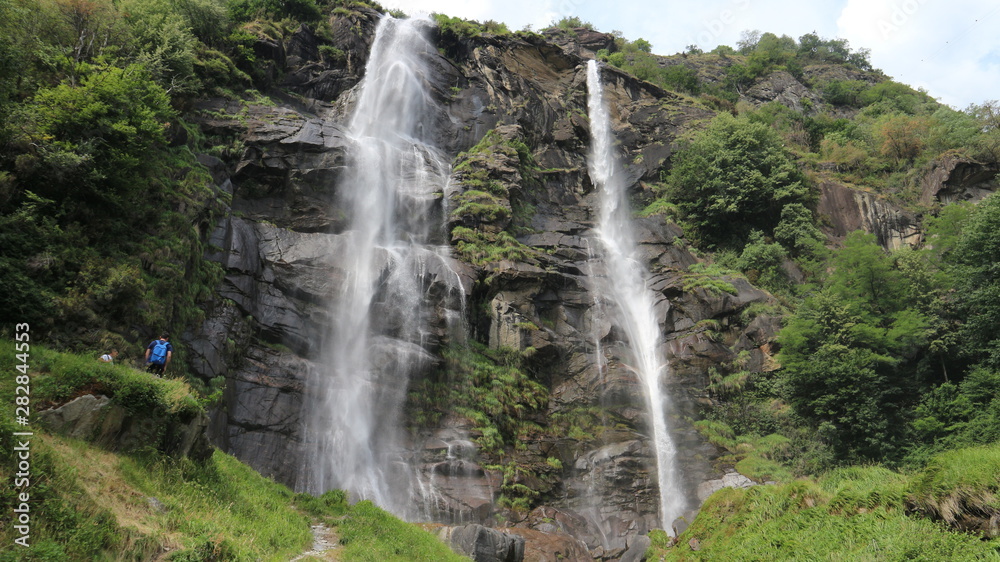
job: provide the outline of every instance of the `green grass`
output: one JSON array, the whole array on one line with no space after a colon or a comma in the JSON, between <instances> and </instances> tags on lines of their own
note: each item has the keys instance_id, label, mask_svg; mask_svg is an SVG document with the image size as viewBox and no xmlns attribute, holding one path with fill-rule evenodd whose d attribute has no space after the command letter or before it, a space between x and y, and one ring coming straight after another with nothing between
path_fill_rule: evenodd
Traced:
<instances>
[{"instance_id":1,"label":"green grass","mask_svg":"<svg viewBox=\"0 0 1000 562\"><path fill-rule=\"evenodd\" d=\"M319 498L294 493L286 487L264 477L236 459L219 451L203 462L166 457L150 447L131 454L116 454L87 442L49 434L32 425L30 487L0 486L0 510L10 515L21 500L15 494L26 491L30 496L31 529L29 549L13 548L16 531L11 524L0 525L0 562L31 561L149 560L196 561L285 561L309 549L312 543L311 523L324 520L340 537L343 548L331 553L338 560L460 560L441 541L415 525L407 524L365 501L349 507L342 492L332 491ZM129 367L100 364L94 356L55 352L33 344L30 350L32 404L60 403L79 394L98 390L109 393L141 420L146 411L180 414L201 408L183 381L158 379ZM14 483L14 432L26 429L13 424L13 408L4 408L0 414L0 481ZM13 344L0 340L0 367L14 373ZM0 399L13 403L15 379L11 376L0 379Z\"/></svg>"},{"instance_id":2,"label":"green grass","mask_svg":"<svg viewBox=\"0 0 1000 562\"><path fill-rule=\"evenodd\" d=\"M455 227L452 231L452 238L455 243L456 251L462 259L475 265L484 266L506 260L518 262L526 260L535 253L531 248L519 242L508 232L489 233L462 227Z\"/></svg>"},{"instance_id":3,"label":"green grass","mask_svg":"<svg viewBox=\"0 0 1000 562\"><path fill-rule=\"evenodd\" d=\"M1000 535L1000 456L1000 446L966 448L945 452L934 457L910 487L909 499L914 508L921 512L943 520L950 524L989 532L994 536Z\"/></svg>"},{"instance_id":4,"label":"green grass","mask_svg":"<svg viewBox=\"0 0 1000 562\"><path fill-rule=\"evenodd\" d=\"M405 523L387 513L368 501L362 501L350 507L346 516L337 526L337 532L343 546L342 559L346 561L371 562L450 562L469 561L464 557L456 554L447 546L430 533L414 525Z\"/></svg>"},{"instance_id":5,"label":"green grass","mask_svg":"<svg viewBox=\"0 0 1000 562\"><path fill-rule=\"evenodd\" d=\"M847 477L840 475L815 481L798 481L783 485L755 487L747 490L725 489L713 495L706 503L696 520L680 537L680 544L673 548L658 548L649 559L682 560L950 560L1000 560L999 543L982 541L976 536L950 532L937 522L907 515L903 508L898 477L881 482L886 475L881 469L859 469L860 473ZM693 551L689 545L691 540L696 540L699 550Z\"/></svg>"},{"instance_id":6,"label":"green grass","mask_svg":"<svg viewBox=\"0 0 1000 562\"><path fill-rule=\"evenodd\" d=\"M679 545L670 548L665 536L653 535L653 550L647 559L680 560L925 560L929 561L1000 560L1000 539L983 539L979 534L956 532L940 521L912 512L908 503L914 494L941 499L949 496L959 489L970 491L996 490L1000 447L951 451L936 458L923 472L910 476L875 466L856 466L834 470L816 479L802 479L777 485L721 490L710 497L693 523L679 538Z\"/></svg>"},{"instance_id":7,"label":"green grass","mask_svg":"<svg viewBox=\"0 0 1000 562\"><path fill-rule=\"evenodd\" d=\"M37 344L31 344L27 360L31 373L31 402L34 410L61 405L82 394L104 394L130 412L147 412L158 409L170 416L189 417L203 410L198 398L185 381L178 379L158 378L124 364L113 365L97 361L98 353L82 354L59 352ZM13 373L15 365L20 363L15 359L15 342L0 338L0 368ZM12 377L6 377L0 384L0 399L13 404L15 382Z\"/></svg>"},{"instance_id":8,"label":"green grass","mask_svg":"<svg viewBox=\"0 0 1000 562\"><path fill-rule=\"evenodd\" d=\"M720 296L724 293L735 295L739 293L729 281L725 280L723 276L737 276L740 274L735 272L714 264L697 263L689 266L688 271L684 278L683 291L690 292L697 288L703 288Z\"/></svg>"}]
</instances>

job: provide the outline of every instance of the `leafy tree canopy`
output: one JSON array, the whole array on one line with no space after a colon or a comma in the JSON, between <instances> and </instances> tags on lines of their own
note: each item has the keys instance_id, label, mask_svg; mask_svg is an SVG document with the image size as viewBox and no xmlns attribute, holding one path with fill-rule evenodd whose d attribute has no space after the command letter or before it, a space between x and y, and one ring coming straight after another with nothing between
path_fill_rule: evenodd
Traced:
<instances>
[{"instance_id":1,"label":"leafy tree canopy","mask_svg":"<svg viewBox=\"0 0 1000 562\"><path fill-rule=\"evenodd\" d=\"M807 204L813 199L804 177L785 151L780 138L773 129L745 118L739 118L723 113L714 118L706 129L697 134L676 152L668 178L668 197L676 203L686 221L695 231L696 235L710 245L742 244L753 229L770 235L781 218L782 209L790 203Z\"/></svg>"}]
</instances>

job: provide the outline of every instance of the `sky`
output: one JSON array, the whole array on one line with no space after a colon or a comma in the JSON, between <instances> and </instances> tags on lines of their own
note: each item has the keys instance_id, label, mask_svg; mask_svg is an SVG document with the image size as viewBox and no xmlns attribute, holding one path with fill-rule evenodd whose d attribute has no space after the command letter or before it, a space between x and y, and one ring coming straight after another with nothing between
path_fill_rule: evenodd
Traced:
<instances>
[{"instance_id":1,"label":"sky","mask_svg":"<svg viewBox=\"0 0 1000 562\"><path fill-rule=\"evenodd\" d=\"M480 21L493 20L506 23L510 29L542 29L565 16L577 16L604 32L619 31L630 41L641 37L651 42L655 54L672 55L693 44L707 51L721 44L735 46L744 30L758 30L797 38L812 31L824 38L846 38L853 49L870 48L870 62L895 80L926 91L934 98L959 110L971 104L1000 99L1000 2L993 0L718 0L599 1L595 0L379 0L384 7L401 9L409 14L436 12Z\"/></svg>"}]
</instances>

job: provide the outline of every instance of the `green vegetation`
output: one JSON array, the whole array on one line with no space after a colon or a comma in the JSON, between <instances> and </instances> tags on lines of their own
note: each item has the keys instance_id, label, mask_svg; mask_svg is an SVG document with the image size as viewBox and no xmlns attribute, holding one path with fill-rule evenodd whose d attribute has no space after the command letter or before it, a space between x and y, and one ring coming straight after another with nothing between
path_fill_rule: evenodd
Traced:
<instances>
[{"instance_id":1,"label":"green vegetation","mask_svg":"<svg viewBox=\"0 0 1000 562\"><path fill-rule=\"evenodd\" d=\"M489 349L477 342L468 346L454 347L444 352L445 364L442 369L429 378L417 383L408 396L409 417L422 427L450 413L460 415L470 421L476 434L474 438L486 463L484 467L501 473L503 478L500 488L501 496L497 501L499 506L522 512L528 512L541 491L524 482L539 482L537 476L561 471L561 464L545 458L534 458L525 451L524 438L543 429L535 421L548 401L548 391L524 365L534 350Z\"/></svg>"},{"instance_id":2,"label":"green vegetation","mask_svg":"<svg viewBox=\"0 0 1000 562\"><path fill-rule=\"evenodd\" d=\"M343 492L333 491L318 498L294 492L266 478L229 455L217 451L204 462L172 458L157 451L157 442L147 442L141 450L118 455L86 442L49 434L34 426L30 447L30 487L22 490L8 484L0 488L0 508L10 514L19 503L16 492L30 493L31 519L30 550L12 546L17 533L11 524L0 527L0 538L6 546L0 553L0 561L133 560L167 559L176 561L241 560L288 560L310 548L314 539L309 526L318 520L330 527L341 545L335 553L339 560L463 560L429 533L401 521L366 502L348 506ZM162 380L128 367L101 363L91 356L55 352L33 344L30 349L32 408L58 404L83 393L102 392L143 420L156 420L162 435L190 415L203 411L198 399L181 380ZM0 479L12 484L17 463L14 432L25 429L14 424L12 407L0 414ZM14 343L3 339L0 343L0 366L6 372L15 372ZM0 398L13 405L17 380L11 375L0 380ZM152 418L158 412L166 417Z\"/></svg>"},{"instance_id":3,"label":"green vegetation","mask_svg":"<svg viewBox=\"0 0 1000 562\"><path fill-rule=\"evenodd\" d=\"M452 224L451 237L456 250L467 262L483 266L503 260L522 261L531 257L535 251L516 240L515 235L530 229L530 222L534 209L530 201L530 192L537 183L538 169L530 149L517 133L500 133L492 129L472 148L456 157L455 171L459 182L466 189L451 198L453 207L450 214ZM518 171L516 176L510 177L504 167L514 165Z\"/></svg>"},{"instance_id":4,"label":"green vegetation","mask_svg":"<svg viewBox=\"0 0 1000 562\"><path fill-rule=\"evenodd\" d=\"M450 548L428 532L414 525L406 523L384 511L368 501L362 501L352 506L339 508L346 512L342 519L326 519L335 526L340 542L343 546L341 558L346 561L369 562L439 562L464 562L468 559L453 552Z\"/></svg>"},{"instance_id":5,"label":"green vegetation","mask_svg":"<svg viewBox=\"0 0 1000 562\"><path fill-rule=\"evenodd\" d=\"M771 234L779 222L784 206L792 204L808 204L813 197L802 174L782 147L781 139L772 128L745 118L739 118L723 113L714 118L706 129L696 134L675 154L663 196L676 205L695 236L709 246L740 245L754 229Z\"/></svg>"},{"instance_id":6,"label":"green vegetation","mask_svg":"<svg viewBox=\"0 0 1000 562\"><path fill-rule=\"evenodd\" d=\"M654 554L669 560L756 559L765 552L772 558L980 560L1000 558L995 522L999 510L1000 376L997 371L992 311L996 300L994 270L1000 198L992 195L976 206L954 205L927 221L926 246L886 253L871 235L855 232L826 258L814 253L824 272L801 293L787 292L790 310L778 338L780 369L750 373L741 360L710 370L710 391L717 402L695 426L712 442L727 451L720 461L759 481L776 481L780 485L741 490L724 490L712 496L675 548L663 537L654 537ZM747 317L784 312L773 308L745 311ZM756 237L746 248L771 244ZM684 546L695 540L697 551Z\"/></svg>"},{"instance_id":7,"label":"green vegetation","mask_svg":"<svg viewBox=\"0 0 1000 562\"><path fill-rule=\"evenodd\" d=\"M688 273L684 278L684 283L683 287L685 291L691 291L697 288L704 288L716 294L720 295L724 293L736 295L738 291L732 284L724 279L724 276L731 276L736 273L716 264L697 263L692 265L688 269Z\"/></svg>"},{"instance_id":8,"label":"green vegetation","mask_svg":"<svg viewBox=\"0 0 1000 562\"><path fill-rule=\"evenodd\" d=\"M668 558L996 559L996 537L1000 428L1000 200L994 195L975 206L928 204L919 200L919 180L940 158L968 158L987 165L1000 164L1000 111L995 100L957 111L870 68L867 51L852 51L845 40L748 33L737 46L659 58L646 40L620 37L599 57L648 81L685 94L673 98L722 112L678 143L644 214L675 219L708 259L680 273L684 290L735 296L737 275L777 295L779 304L758 302L741 311L742 325L762 316L783 316L777 354L761 372L751 371L749 352L707 371L713 406L696 425L725 454L719 459L755 479L780 485L717 493L682 538L700 540L700 550L674 548L661 553ZM309 523L321 520L339 536L341 560L434 560L455 558L431 536L363 502L351 507L339 491L316 498L294 494L220 452L202 463L163 456L170 425L199 414L214 398L199 382L155 379L128 366L155 331L181 333L199 322L223 271L204 259L207 236L229 202L195 154L237 155L243 142L233 137L208 138L185 119L196 99L211 96L264 104L277 73L259 56L260 41L281 42L303 22L329 38L328 12L355 19L374 2L310 0L92 0L0 1L0 308L7 316L32 325L32 336L79 355L32 345L32 405L53 407L86 393L103 393L131 413L166 421L144 449L117 455L40 431L32 446L33 550L27 560L148 559L169 552L172 560L286 560L309 547ZM523 513L546 498L566 459L526 450L525 437L540 434L591 442L627 423L598 407L568 406L544 420L549 394L529 350L491 350L475 345L447 350L442 369L412 387L407 418L425 427L450 414L469 419L489 472L501 479L499 506ZM524 137L498 127L455 161L455 176L464 189L451 200L450 237L460 258L483 269L503 260L538 262L539 253L516 239L531 230L539 171ZM828 179L873 192L925 217L925 243L920 248L885 252L871 235L851 234L837 250L825 247L813 186ZM753 108L739 96L777 70L787 72L814 91L793 109L775 102ZM439 45L445 50L511 35L505 25L437 16ZM7 413L0 417L0 478L10 482L14 426ZM693 328L720 346L731 342L725 319L709 318ZM351 55L327 42L318 49L328 64L344 65ZM95 351L115 346L122 350L123 365L98 364ZM0 339L0 366L12 373L15 344ZM567 34L590 23L566 17L553 25ZM0 488L0 506L9 513L16 500L9 486ZM0 382L0 399L14 402L12 378ZM479 297L498 288L487 278L476 285ZM179 346L173 365L184 375L185 350ZM528 333L542 330L526 320L515 327ZM3 525L0 538L10 545L14 530ZM666 548L665 536L653 534L657 548ZM534 320L553 329L553 315Z\"/></svg>"},{"instance_id":9,"label":"green vegetation","mask_svg":"<svg viewBox=\"0 0 1000 562\"><path fill-rule=\"evenodd\" d=\"M456 17L452 17L442 14L434 14L433 18L438 27L438 29L445 41L452 41L464 38L475 38L484 34L501 35L510 35L511 33L504 23L491 20L481 23Z\"/></svg>"},{"instance_id":10,"label":"green vegetation","mask_svg":"<svg viewBox=\"0 0 1000 562\"><path fill-rule=\"evenodd\" d=\"M0 0L0 83L0 138L5 148L0 157L0 242L7 248L0 260L0 306L12 317L32 325L33 334L59 346L83 350L114 346L134 357L153 333L166 329L178 334L202 318L201 306L222 277L219 266L204 261L205 238L227 203L228 195L214 188L209 173L195 158L210 142L184 120L183 111L196 97L211 93L237 97L258 84L252 49L254 39L273 28L251 19L266 13L268 17L303 16L311 0L295 3L192 1L178 3L149 0L76 2ZM185 370L185 351L179 348L173 365Z\"/></svg>"},{"instance_id":11,"label":"green vegetation","mask_svg":"<svg viewBox=\"0 0 1000 562\"><path fill-rule=\"evenodd\" d=\"M548 402L547 389L522 368L525 357L523 352L508 349L492 350L473 342L469 347L457 347L444 351L446 363L441 370L430 378L418 383L409 396L411 409L422 426L421 416L442 416L449 412L454 412L470 420L479 434L475 439L486 456L500 459L507 448L513 449L524 445L519 438L526 432L538 430L538 426L529 420Z\"/></svg>"},{"instance_id":12,"label":"green vegetation","mask_svg":"<svg viewBox=\"0 0 1000 562\"><path fill-rule=\"evenodd\" d=\"M112 365L98 361L96 356L57 352L37 344L31 344L29 349L31 373L30 382L32 403L38 408L59 406L82 394L104 394L131 413L163 414L167 423L186 421L203 410L202 401L184 380L176 379L162 379L122 364ZM15 372L16 345L14 341L0 339L0 366L8 372ZM14 381L9 377L7 383L0 385L0 398L14 404Z\"/></svg>"},{"instance_id":13,"label":"green vegetation","mask_svg":"<svg viewBox=\"0 0 1000 562\"><path fill-rule=\"evenodd\" d=\"M694 522L679 538L680 546L666 549L666 536L655 536L650 559L679 560L758 560L764 558L779 560L825 559L848 560L995 560L1000 554L1000 541L986 541L972 535L950 532L941 525L922 517L911 515L906 498L909 490L926 476L918 474L911 478L879 467L854 467L830 472L815 481L802 480L774 486L761 486L748 489L724 489L711 496ZM697 546L697 550L688 547L692 540ZM952 459L942 459L942 463L951 464Z\"/></svg>"},{"instance_id":14,"label":"green vegetation","mask_svg":"<svg viewBox=\"0 0 1000 562\"><path fill-rule=\"evenodd\" d=\"M928 223L927 248L886 253L872 235L852 233L826 263L829 273L803 297L793 300L794 307L777 339L782 347L777 359L782 369L767 373L744 373L739 366L724 367L712 384L722 406L711 411L705 429L740 460L754 456L760 438L774 433L790 438L791 446L779 460L797 476L854 462L877 462L899 467L921 467L934 454L957 448L996 443L1000 438L1000 377L997 373L993 312L997 284L993 274L1000 199L991 196L972 209L957 205ZM808 440L801 439L804 431L812 434Z\"/></svg>"},{"instance_id":15,"label":"green vegetation","mask_svg":"<svg viewBox=\"0 0 1000 562\"><path fill-rule=\"evenodd\" d=\"M584 21L580 18L576 16L564 16L559 20L551 24L550 27L553 27L568 31L572 31L578 28L593 29L593 25L589 22Z\"/></svg>"}]
</instances>

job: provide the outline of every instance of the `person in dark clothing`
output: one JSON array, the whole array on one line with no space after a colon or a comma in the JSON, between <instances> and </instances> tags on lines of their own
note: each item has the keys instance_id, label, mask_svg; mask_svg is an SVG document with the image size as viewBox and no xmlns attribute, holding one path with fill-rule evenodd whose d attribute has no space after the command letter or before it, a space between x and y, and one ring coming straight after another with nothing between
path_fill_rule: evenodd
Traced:
<instances>
[{"instance_id":1,"label":"person in dark clothing","mask_svg":"<svg viewBox=\"0 0 1000 562\"><path fill-rule=\"evenodd\" d=\"M162 376L167 366L171 360L173 348L169 341L170 335L164 332L159 339L154 340L146 347L145 358L147 365L147 371L157 376Z\"/></svg>"}]
</instances>

